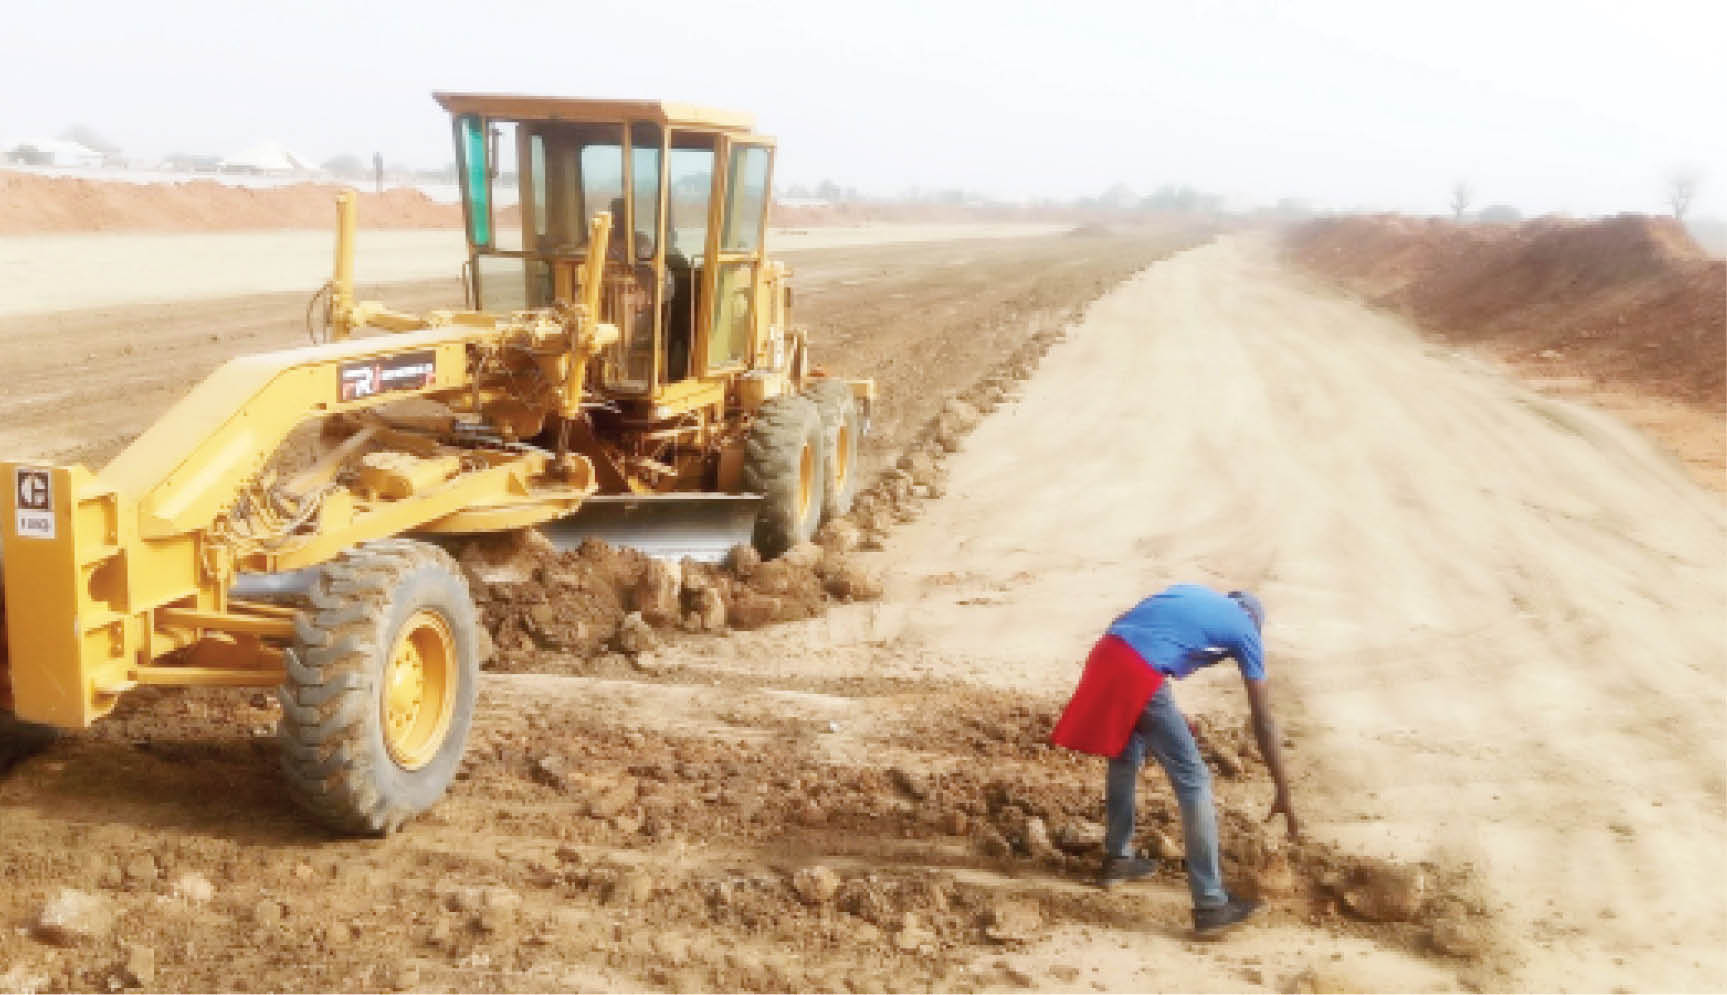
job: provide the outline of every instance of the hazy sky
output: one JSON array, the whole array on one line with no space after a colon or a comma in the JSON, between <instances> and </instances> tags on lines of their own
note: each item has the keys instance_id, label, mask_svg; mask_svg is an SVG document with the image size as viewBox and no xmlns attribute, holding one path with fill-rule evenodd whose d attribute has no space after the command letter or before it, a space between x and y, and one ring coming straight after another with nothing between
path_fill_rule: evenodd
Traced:
<instances>
[{"instance_id":1,"label":"hazy sky","mask_svg":"<svg viewBox=\"0 0 1727 995\"><path fill-rule=\"evenodd\" d=\"M13 0L0 35L0 142L53 135L84 121L139 156L180 150L231 153L267 137L317 161L344 150L434 167L450 159L448 124L427 93L455 89L660 98L749 110L781 141L779 185L830 179L874 193L960 186L998 196L1079 196L1122 181L1141 193L1175 182L1223 193L1237 207L1295 195L1325 206L1444 212L1454 181L1469 180L1480 204L1505 201L1529 213L1664 210L1664 179L1683 165L1705 172L1696 210L1727 215L1727 2L1616 2L1174 2L780 3L635 0L628 2L234 2Z\"/></svg>"}]
</instances>

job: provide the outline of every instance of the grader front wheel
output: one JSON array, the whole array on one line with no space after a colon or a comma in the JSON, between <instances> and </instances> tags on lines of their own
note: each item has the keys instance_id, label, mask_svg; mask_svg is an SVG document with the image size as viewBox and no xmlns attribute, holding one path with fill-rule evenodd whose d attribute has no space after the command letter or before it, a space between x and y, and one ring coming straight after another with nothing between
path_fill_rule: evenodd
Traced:
<instances>
[{"instance_id":1,"label":"grader front wheel","mask_svg":"<svg viewBox=\"0 0 1727 995\"><path fill-rule=\"evenodd\" d=\"M290 792L316 818L340 832L384 835L436 802L446 791L460 762L471 723L479 669L477 623L469 589L454 561L438 547L406 539L367 544L325 565L309 594L314 607L296 619L296 643L286 653L288 681L282 689L281 757Z\"/></svg>"}]
</instances>

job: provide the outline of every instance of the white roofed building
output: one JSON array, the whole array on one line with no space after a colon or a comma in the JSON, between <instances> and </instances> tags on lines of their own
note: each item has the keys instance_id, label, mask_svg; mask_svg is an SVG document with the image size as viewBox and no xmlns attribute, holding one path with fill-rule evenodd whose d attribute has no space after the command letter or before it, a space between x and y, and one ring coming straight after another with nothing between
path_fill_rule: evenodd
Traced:
<instances>
[{"instance_id":1,"label":"white roofed building","mask_svg":"<svg viewBox=\"0 0 1727 995\"><path fill-rule=\"evenodd\" d=\"M222 168L224 172L238 172L268 175L287 175L315 172L312 164L284 148L280 143L268 140L257 143L238 154L225 158Z\"/></svg>"}]
</instances>

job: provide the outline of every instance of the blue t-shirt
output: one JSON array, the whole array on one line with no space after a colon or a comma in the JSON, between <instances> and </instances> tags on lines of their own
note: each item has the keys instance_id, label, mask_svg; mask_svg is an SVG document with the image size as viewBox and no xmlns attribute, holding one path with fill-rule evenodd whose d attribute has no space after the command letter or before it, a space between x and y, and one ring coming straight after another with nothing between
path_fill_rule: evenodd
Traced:
<instances>
[{"instance_id":1,"label":"blue t-shirt","mask_svg":"<svg viewBox=\"0 0 1727 995\"><path fill-rule=\"evenodd\" d=\"M1127 642L1146 661L1163 674L1180 679L1227 656L1235 658L1244 678L1264 679L1265 673L1261 635L1251 616L1239 603L1223 594L1200 586L1181 583L1143 600L1113 622L1107 632Z\"/></svg>"}]
</instances>

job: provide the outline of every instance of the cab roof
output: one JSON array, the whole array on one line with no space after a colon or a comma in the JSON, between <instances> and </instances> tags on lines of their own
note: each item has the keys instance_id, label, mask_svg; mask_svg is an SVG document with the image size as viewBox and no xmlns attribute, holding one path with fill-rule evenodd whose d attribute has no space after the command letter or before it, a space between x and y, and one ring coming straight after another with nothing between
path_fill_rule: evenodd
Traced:
<instances>
[{"instance_id":1,"label":"cab roof","mask_svg":"<svg viewBox=\"0 0 1727 995\"><path fill-rule=\"evenodd\" d=\"M642 101L496 94L434 92L433 96L444 109L452 114L470 114L514 120L609 121L639 120L654 121L666 126L745 132L753 131L754 117L750 114L662 101Z\"/></svg>"}]
</instances>

